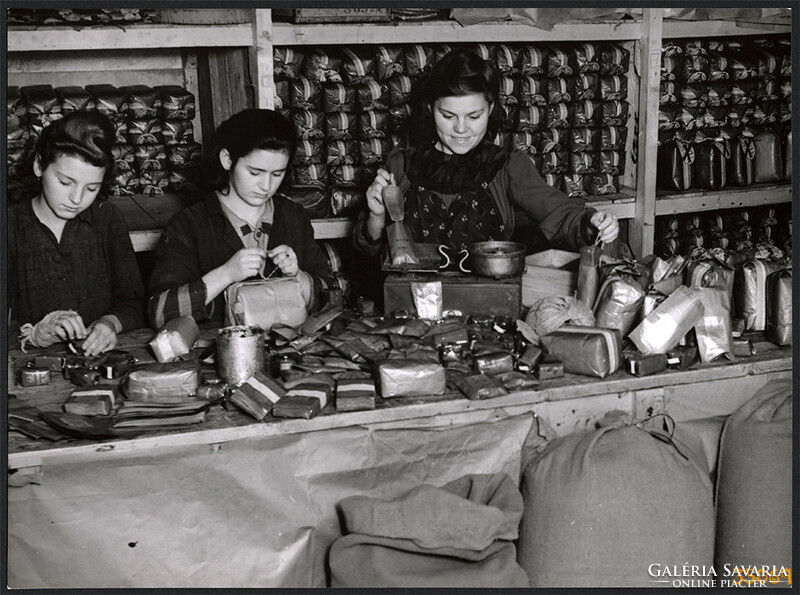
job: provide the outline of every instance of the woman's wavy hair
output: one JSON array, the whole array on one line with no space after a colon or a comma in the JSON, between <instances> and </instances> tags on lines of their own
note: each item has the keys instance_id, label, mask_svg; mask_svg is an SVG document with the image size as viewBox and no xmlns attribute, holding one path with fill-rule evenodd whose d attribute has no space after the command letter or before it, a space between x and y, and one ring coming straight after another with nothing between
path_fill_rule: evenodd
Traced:
<instances>
[{"instance_id":1,"label":"woman's wavy hair","mask_svg":"<svg viewBox=\"0 0 800 595\"><path fill-rule=\"evenodd\" d=\"M264 150L288 153L290 169L296 146L296 133L294 125L286 118L276 111L264 109L244 109L226 120L216 129L216 150L210 155L211 165L206 185L214 190L223 191L228 187L230 178L229 171L223 168L219 160L219 154L222 149L227 149L232 161L231 170L235 167L237 161L254 150ZM288 170L281 186L283 188L292 175Z\"/></svg>"},{"instance_id":2,"label":"woman's wavy hair","mask_svg":"<svg viewBox=\"0 0 800 595\"><path fill-rule=\"evenodd\" d=\"M116 135L113 123L102 113L90 111L75 111L53 122L44 128L34 148L33 156L38 157L41 168L45 169L59 157L65 155L78 157L91 165L104 168L103 195L115 174L113 147Z\"/></svg>"},{"instance_id":3,"label":"woman's wavy hair","mask_svg":"<svg viewBox=\"0 0 800 595\"><path fill-rule=\"evenodd\" d=\"M443 56L431 69L412 99L416 111L422 115L418 118L415 133L415 142L435 142L436 137L432 106L436 100L443 97L483 94L492 107L485 139L491 141L500 129L501 109L499 98L499 75L491 65L475 53L465 48L453 49Z\"/></svg>"}]
</instances>

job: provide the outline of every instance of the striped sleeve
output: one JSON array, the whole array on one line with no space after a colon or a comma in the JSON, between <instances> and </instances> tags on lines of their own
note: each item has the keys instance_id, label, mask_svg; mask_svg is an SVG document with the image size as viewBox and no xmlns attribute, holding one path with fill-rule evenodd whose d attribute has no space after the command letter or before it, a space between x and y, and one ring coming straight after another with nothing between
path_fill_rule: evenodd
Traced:
<instances>
[{"instance_id":1,"label":"striped sleeve","mask_svg":"<svg viewBox=\"0 0 800 595\"><path fill-rule=\"evenodd\" d=\"M148 312L154 327L160 328L169 320L182 316L191 316L197 321L210 317L213 313L213 301L206 307L205 303L206 295L206 288L202 278L174 288L166 290L150 297L148 303Z\"/></svg>"}]
</instances>

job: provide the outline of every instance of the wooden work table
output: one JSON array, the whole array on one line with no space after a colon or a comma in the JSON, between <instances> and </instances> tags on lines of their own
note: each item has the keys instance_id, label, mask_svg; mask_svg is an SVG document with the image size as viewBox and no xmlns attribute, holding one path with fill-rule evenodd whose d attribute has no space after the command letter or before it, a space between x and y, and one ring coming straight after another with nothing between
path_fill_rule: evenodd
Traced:
<instances>
[{"instance_id":1,"label":"wooden work table","mask_svg":"<svg viewBox=\"0 0 800 595\"><path fill-rule=\"evenodd\" d=\"M293 434L353 426L366 426L404 420L418 420L423 426L428 420L451 416L455 419L483 419L487 416L533 411L542 416L561 434L584 428L607 411L618 409L639 417L664 410L678 420L730 413L770 378L792 376L791 347L780 347L766 341L760 333L750 336L756 348L756 355L731 362L699 363L686 371L670 370L652 376L634 377L621 370L604 379L568 374L561 378L542 382L538 389L518 392L487 400L469 400L459 393L415 397L378 399L375 411L338 412L329 403L317 417L310 419L278 419L269 417L262 423L237 410L227 410L219 405L212 405L203 422L180 430L145 432L134 438L99 440L73 439L51 442L12 435L9 442L8 464L10 469L39 466L49 461L91 460L125 452L147 453L187 445L213 445L248 438ZM57 412L74 386L53 371L51 385L39 387L12 386L9 373L9 392L11 401ZM146 342L154 335L148 330L139 330L121 335L119 348L127 349L140 361L154 361ZM56 345L44 350L9 353L9 369L21 365L38 353L64 353L63 345ZM201 335L201 342L213 341L214 331L206 328Z\"/></svg>"}]
</instances>

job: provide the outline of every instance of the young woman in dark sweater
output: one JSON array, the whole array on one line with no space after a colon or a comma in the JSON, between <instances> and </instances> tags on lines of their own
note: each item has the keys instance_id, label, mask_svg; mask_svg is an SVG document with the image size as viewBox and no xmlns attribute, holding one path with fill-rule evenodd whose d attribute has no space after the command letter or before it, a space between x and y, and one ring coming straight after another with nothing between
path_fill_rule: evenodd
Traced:
<instances>
[{"instance_id":1,"label":"young woman in dark sweater","mask_svg":"<svg viewBox=\"0 0 800 595\"><path fill-rule=\"evenodd\" d=\"M298 278L306 307L311 311L320 305L321 295L329 281L329 267L326 258L315 241L310 221L302 207L279 193L295 151L295 130L290 122L273 110L249 109L236 114L221 124L216 133L218 147L214 190L196 204L176 214L169 222L155 249L155 263L149 286L148 311L151 323L156 329L172 318L187 315L198 321L207 320L222 323L224 319L224 290L231 284L261 275L280 275Z\"/></svg>"}]
</instances>

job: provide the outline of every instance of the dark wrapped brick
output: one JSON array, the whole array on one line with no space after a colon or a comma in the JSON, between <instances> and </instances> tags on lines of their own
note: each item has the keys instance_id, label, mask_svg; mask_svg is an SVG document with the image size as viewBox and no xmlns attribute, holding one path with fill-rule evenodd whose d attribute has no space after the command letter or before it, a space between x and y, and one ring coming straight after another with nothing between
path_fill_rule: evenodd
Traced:
<instances>
[{"instance_id":1,"label":"dark wrapped brick","mask_svg":"<svg viewBox=\"0 0 800 595\"><path fill-rule=\"evenodd\" d=\"M590 174L595 173L596 169L594 155L594 153L582 151L584 152L569 152L567 159L567 173L572 174Z\"/></svg>"},{"instance_id":2,"label":"dark wrapped brick","mask_svg":"<svg viewBox=\"0 0 800 595\"><path fill-rule=\"evenodd\" d=\"M568 174L570 173L564 175L564 193L570 198L581 198L585 197L589 194L588 189L588 183L590 176L586 176L582 174Z\"/></svg>"},{"instance_id":3,"label":"dark wrapped brick","mask_svg":"<svg viewBox=\"0 0 800 595\"><path fill-rule=\"evenodd\" d=\"M325 82L342 83L342 78L340 72L342 65L341 59L336 52L330 49L320 48L315 47L307 52L304 58L301 73L307 79L319 82Z\"/></svg>"},{"instance_id":4,"label":"dark wrapped brick","mask_svg":"<svg viewBox=\"0 0 800 595\"><path fill-rule=\"evenodd\" d=\"M545 108L546 114L546 126L552 128L569 128L574 120L577 107L573 104L559 103L550 105Z\"/></svg>"},{"instance_id":5,"label":"dark wrapped brick","mask_svg":"<svg viewBox=\"0 0 800 595\"><path fill-rule=\"evenodd\" d=\"M134 162L134 167L136 171L141 172L151 170L168 170L166 152L164 146L160 144L144 144L142 145L135 145Z\"/></svg>"},{"instance_id":6,"label":"dark wrapped brick","mask_svg":"<svg viewBox=\"0 0 800 595\"><path fill-rule=\"evenodd\" d=\"M319 183L327 183L328 175L327 167L323 164L315 164L311 165L298 167L293 168L293 185L313 185Z\"/></svg>"},{"instance_id":7,"label":"dark wrapped brick","mask_svg":"<svg viewBox=\"0 0 800 595\"><path fill-rule=\"evenodd\" d=\"M547 102L547 79L542 76L523 76L518 81L517 90L519 103L524 106L544 106Z\"/></svg>"},{"instance_id":8,"label":"dark wrapped brick","mask_svg":"<svg viewBox=\"0 0 800 595\"><path fill-rule=\"evenodd\" d=\"M616 75L614 76L606 76L600 77L599 84L599 99L604 100L622 100L627 99L628 91L628 84L626 76Z\"/></svg>"},{"instance_id":9,"label":"dark wrapped brick","mask_svg":"<svg viewBox=\"0 0 800 595\"><path fill-rule=\"evenodd\" d=\"M727 80L731 77L728 71L728 59L724 54L717 52L708 52L708 72L707 81L716 81Z\"/></svg>"},{"instance_id":10,"label":"dark wrapped brick","mask_svg":"<svg viewBox=\"0 0 800 595\"><path fill-rule=\"evenodd\" d=\"M511 136L511 144L512 148L522 151L530 155L538 154L538 140L529 132L514 132Z\"/></svg>"},{"instance_id":11,"label":"dark wrapped brick","mask_svg":"<svg viewBox=\"0 0 800 595\"><path fill-rule=\"evenodd\" d=\"M501 43L496 45L495 63L498 73L502 76L512 77L518 75L520 72L517 64L519 52L518 48L511 44Z\"/></svg>"},{"instance_id":12,"label":"dark wrapped brick","mask_svg":"<svg viewBox=\"0 0 800 595\"><path fill-rule=\"evenodd\" d=\"M707 84L706 87L706 100L708 106L727 106L731 99L731 91L732 87L730 81L715 81Z\"/></svg>"},{"instance_id":13,"label":"dark wrapped brick","mask_svg":"<svg viewBox=\"0 0 800 595\"><path fill-rule=\"evenodd\" d=\"M195 95L179 85L163 85L153 87L159 96L161 104L159 112L159 116L162 120L169 121L191 120L196 116Z\"/></svg>"},{"instance_id":14,"label":"dark wrapped brick","mask_svg":"<svg viewBox=\"0 0 800 595\"><path fill-rule=\"evenodd\" d=\"M276 111L280 110L291 109L291 83L289 79L276 79L274 82L275 86L274 91L274 108Z\"/></svg>"},{"instance_id":15,"label":"dark wrapped brick","mask_svg":"<svg viewBox=\"0 0 800 595\"><path fill-rule=\"evenodd\" d=\"M117 171L127 171L134 168L134 149L133 145L127 144L116 144L111 148L115 163L115 167Z\"/></svg>"},{"instance_id":16,"label":"dark wrapped brick","mask_svg":"<svg viewBox=\"0 0 800 595\"><path fill-rule=\"evenodd\" d=\"M130 144L135 145L143 144L145 145L158 144L162 142L162 134L161 121L154 118L141 120L129 120L127 127L127 139Z\"/></svg>"},{"instance_id":17,"label":"dark wrapped brick","mask_svg":"<svg viewBox=\"0 0 800 595\"><path fill-rule=\"evenodd\" d=\"M544 113L544 108L531 106L521 108L517 105L508 104L504 105L502 103L499 107L500 121L501 128L507 130L526 130L526 128L518 128L519 120L522 116L522 112L526 109L533 110L539 110L541 111L536 113ZM544 122L540 125L544 127Z\"/></svg>"},{"instance_id":18,"label":"dark wrapped brick","mask_svg":"<svg viewBox=\"0 0 800 595\"><path fill-rule=\"evenodd\" d=\"M318 81L301 76L289 81L290 89L290 102L293 109L297 109L318 111L322 109L322 86Z\"/></svg>"},{"instance_id":19,"label":"dark wrapped brick","mask_svg":"<svg viewBox=\"0 0 800 595\"><path fill-rule=\"evenodd\" d=\"M389 88L386 83L380 83L376 81L368 81L356 87L356 105L360 111L385 110L390 107Z\"/></svg>"},{"instance_id":20,"label":"dark wrapped brick","mask_svg":"<svg viewBox=\"0 0 800 595\"><path fill-rule=\"evenodd\" d=\"M620 100L613 100L611 101L605 101L601 102L601 109L600 124L604 126L625 126L629 116L629 106L628 102Z\"/></svg>"},{"instance_id":21,"label":"dark wrapped brick","mask_svg":"<svg viewBox=\"0 0 800 595\"><path fill-rule=\"evenodd\" d=\"M287 192L287 196L294 202L301 205L304 209L309 218L316 219L327 218L329 211L329 199L326 185L321 183L302 186L295 185Z\"/></svg>"},{"instance_id":22,"label":"dark wrapped brick","mask_svg":"<svg viewBox=\"0 0 800 595\"><path fill-rule=\"evenodd\" d=\"M119 91L127 95L127 108L125 113L129 120L145 120L158 118L161 107L161 102L158 91L146 85L131 85L119 87Z\"/></svg>"},{"instance_id":23,"label":"dark wrapped brick","mask_svg":"<svg viewBox=\"0 0 800 595\"><path fill-rule=\"evenodd\" d=\"M541 155L541 171L542 175L549 174L562 174L566 172L567 166L567 151L552 151Z\"/></svg>"},{"instance_id":24,"label":"dark wrapped brick","mask_svg":"<svg viewBox=\"0 0 800 595\"><path fill-rule=\"evenodd\" d=\"M476 400L492 398L508 394L508 392L500 382L491 377L480 373L475 374L460 374L451 376L451 382L459 390L470 400Z\"/></svg>"},{"instance_id":25,"label":"dark wrapped brick","mask_svg":"<svg viewBox=\"0 0 800 595\"><path fill-rule=\"evenodd\" d=\"M564 151L570 149L570 135L571 131L567 131L562 129L549 128L545 128L532 133L537 140L538 144L539 153L545 153L555 151Z\"/></svg>"},{"instance_id":26,"label":"dark wrapped brick","mask_svg":"<svg viewBox=\"0 0 800 595\"><path fill-rule=\"evenodd\" d=\"M663 81L673 81L677 80L677 74L680 68L682 61L681 57L662 55L661 64L660 79Z\"/></svg>"},{"instance_id":27,"label":"dark wrapped brick","mask_svg":"<svg viewBox=\"0 0 800 595\"><path fill-rule=\"evenodd\" d=\"M135 170L131 169L116 172L114 178L110 184L109 189L109 194L113 196L127 196L139 193L139 176Z\"/></svg>"},{"instance_id":28,"label":"dark wrapped brick","mask_svg":"<svg viewBox=\"0 0 800 595\"><path fill-rule=\"evenodd\" d=\"M756 62L752 57L749 52L737 51L728 53L729 65L729 70L732 79L738 81L756 78L758 74Z\"/></svg>"},{"instance_id":29,"label":"dark wrapped brick","mask_svg":"<svg viewBox=\"0 0 800 595\"><path fill-rule=\"evenodd\" d=\"M696 107L706 107L708 96L708 89L706 84L682 84L678 89L678 93L681 105L685 107L695 108Z\"/></svg>"},{"instance_id":30,"label":"dark wrapped brick","mask_svg":"<svg viewBox=\"0 0 800 595\"><path fill-rule=\"evenodd\" d=\"M737 105L744 104L752 104L755 99L758 87L758 82L755 80L746 79L742 80L736 80L731 83L731 93L730 102Z\"/></svg>"},{"instance_id":31,"label":"dark wrapped brick","mask_svg":"<svg viewBox=\"0 0 800 595\"><path fill-rule=\"evenodd\" d=\"M358 152L358 147L356 142L351 140L331 140L326 143L325 148L325 161L328 166L352 165L360 162L360 156Z\"/></svg>"},{"instance_id":32,"label":"dark wrapped brick","mask_svg":"<svg viewBox=\"0 0 800 595\"><path fill-rule=\"evenodd\" d=\"M563 174L542 174L544 180L547 185L562 191L564 191L564 178Z\"/></svg>"},{"instance_id":33,"label":"dark wrapped brick","mask_svg":"<svg viewBox=\"0 0 800 595\"><path fill-rule=\"evenodd\" d=\"M584 100L573 103L570 113L570 118L569 123L571 128L594 127L599 123L601 115L601 103L593 100Z\"/></svg>"},{"instance_id":34,"label":"dark wrapped brick","mask_svg":"<svg viewBox=\"0 0 800 595\"><path fill-rule=\"evenodd\" d=\"M595 43L583 42L575 45L572 49L574 56L574 62L576 65L576 74L581 73L591 73L600 71L600 45Z\"/></svg>"},{"instance_id":35,"label":"dark wrapped brick","mask_svg":"<svg viewBox=\"0 0 800 595\"><path fill-rule=\"evenodd\" d=\"M86 85L85 89L95 98L96 110L110 117L127 114L127 94L111 84L97 84L95 85Z\"/></svg>"},{"instance_id":36,"label":"dark wrapped brick","mask_svg":"<svg viewBox=\"0 0 800 595\"><path fill-rule=\"evenodd\" d=\"M548 53L546 48L532 45L525 45L520 48L517 56L519 73L524 76L542 76L547 74L548 59Z\"/></svg>"},{"instance_id":37,"label":"dark wrapped brick","mask_svg":"<svg viewBox=\"0 0 800 595\"><path fill-rule=\"evenodd\" d=\"M202 157L202 145L193 141L191 142L166 146L167 159L171 168L180 168L192 164L199 163Z\"/></svg>"},{"instance_id":38,"label":"dark wrapped brick","mask_svg":"<svg viewBox=\"0 0 800 595\"><path fill-rule=\"evenodd\" d=\"M76 111L93 111L95 108L95 101L92 95L82 87L76 86L64 86L55 88L55 92L60 102L62 114L66 114Z\"/></svg>"},{"instance_id":39,"label":"dark wrapped brick","mask_svg":"<svg viewBox=\"0 0 800 595\"><path fill-rule=\"evenodd\" d=\"M374 111L364 112L358 115L358 134L360 139L381 138L386 138L389 125L389 111Z\"/></svg>"},{"instance_id":40,"label":"dark wrapped brick","mask_svg":"<svg viewBox=\"0 0 800 595\"><path fill-rule=\"evenodd\" d=\"M576 101L594 99L599 99L600 78L597 73L581 73L575 77L575 88L574 95Z\"/></svg>"},{"instance_id":41,"label":"dark wrapped brick","mask_svg":"<svg viewBox=\"0 0 800 595\"><path fill-rule=\"evenodd\" d=\"M621 366L620 339L619 331L612 329L575 326L562 326L559 330L541 337L542 343L549 354L563 362L565 372L595 376L603 378L615 372Z\"/></svg>"},{"instance_id":42,"label":"dark wrapped brick","mask_svg":"<svg viewBox=\"0 0 800 595\"><path fill-rule=\"evenodd\" d=\"M433 65L434 50L430 45L414 44L404 46L404 66L405 74L410 77L415 78L419 77L426 73Z\"/></svg>"},{"instance_id":43,"label":"dark wrapped brick","mask_svg":"<svg viewBox=\"0 0 800 595\"><path fill-rule=\"evenodd\" d=\"M688 107L681 107L678 116L682 128L687 131L692 131L705 127L706 107L700 107L690 108Z\"/></svg>"},{"instance_id":44,"label":"dark wrapped brick","mask_svg":"<svg viewBox=\"0 0 800 595\"><path fill-rule=\"evenodd\" d=\"M26 108L24 100L20 92L20 88L17 86L9 86L7 89L7 115L15 115L20 121L24 122L26 115Z\"/></svg>"},{"instance_id":45,"label":"dark wrapped brick","mask_svg":"<svg viewBox=\"0 0 800 595\"><path fill-rule=\"evenodd\" d=\"M628 72L630 59L630 51L617 44L607 43L600 46L599 58L600 70L600 75L622 75Z\"/></svg>"},{"instance_id":46,"label":"dark wrapped brick","mask_svg":"<svg viewBox=\"0 0 800 595\"><path fill-rule=\"evenodd\" d=\"M566 50L555 47L551 47L548 52L547 67L547 75L550 77L556 77L571 76L577 73L577 65L574 53Z\"/></svg>"},{"instance_id":47,"label":"dark wrapped brick","mask_svg":"<svg viewBox=\"0 0 800 595\"><path fill-rule=\"evenodd\" d=\"M551 77L547 79L547 93L546 98L548 104L568 103L575 100L575 88L576 84L575 77Z\"/></svg>"},{"instance_id":48,"label":"dark wrapped brick","mask_svg":"<svg viewBox=\"0 0 800 595\"><path fill-rule=\"evenodd\" d=\"M597 196L612 194L615 194L619 192L619 185L617 176L609 174L598 174L587 176L588 180L587 190L590 195Z\"/></svg>"},{"instance_id":49,"label":"dark wrapped brick","mask_svg":"<svg viewBox=\"0 0 800 595\"><path fill-rule=\"evenodd\" d=\"M516 79L512 78L509 76L504 76L499 78L499 99L502 104L506 105L518 103L516 83Z\"/></svg>"},{"instance_id":50,"label":"dark wrapped brick","mask_svg":"<svg viewBox=\"0 0 800 595\"><path fill-rule=\"evenodd\" d=\"M627 136L627 127L604 126L600 128L600 150L612 150L621 151L625 149L625 147Z\"/></svg>"},{"instance_id":51,"label":"dark wrapped brick","mask_svg":"<svg viewBox=\"0 0 800 595\"><path fill-rule=\"evenodd\" d=\"M195 166L172 168L169 173L169 183L168 187L171 192L182 194L192 194L197 192L199 187L198 182L198 172Z\"/></svg>"},{"instance_id":52,"label":"dark wrapped brick","mask_svg":"<svg viewBox=\"0 0 800 595\"><path fill-rule=\"evenodd\" d=\"M403 75L398 75L388 80L387 82L389 90L389 101L391 106L405 105L409 102L412 88L412 80L410 77Z\"/></svg>"},{"instance_id":53,"label":"dark wrapped brick","mask_svg":"<svg viewBox=\"0 0 800 595\"><path fill-rule=\"evenodd\" d=\"M305 56L303 52L299 51L295 48L285 47L273 47L273 72L276 77L285 77L291 79L300 76L303 62Z\"/></svg>"},{"instance_id":54,"label":"dark wrapped brick","mask_svg":"<svg viewBox=\"0 0 800 595\"><path fill-rule=\"evenodd\" d=\"M330 182L334 185L341 188L359 188L364 187L367 180L367 176L364 167L360 165L350 166L352 165L343 165L332 168L330 172Z\"/></svg>"},{"instance_id":55,"label":"dark wrapped brick","mask_svg":"<svg viewBox=\"0 0 800 595\"><path fill-rule=\"evenodd\" d=\"M380 45L375 48L374 67L376 80L381 81L385 81L397 75L402 75L404 71L403 47L396 45Z\"/></svg>"},{"instance_id":56,"label":"dark wrapped brick","mask_svg":"<svg viewBox=\"0 0 800 595\"><path fill-rule=\"evenodd\" d=\"M363 139L358 141L360 159L361 165L366 165L383 164L391 148L390 144L386 139L373 138L371 139Z\"/></svg>"},{"instance_id":57,"label":"dark wrapped brick","mask_svg":"<svg viewBox=\"0 0 800 595\"><path fill-rule=\"evenodd\" d=\"M756 100L778 100L778 92L780 84L780 79L774 78L764 78L762 79L758 79L758 84L756 92Z\"/></svg>"},{"instance_id":58,"label":"dark wrapped brick","mask_svg":"<svg viewBox=\"0 0 800 595\"><path fill-rule=\"evenodd\" d=\"M295 126L297 134L297 138L301 140L316 139L320 139L325 138L325 116L322 112L314 110L291 110L291 120Z\"/></svg>"},{"instance_id":59,"label":"dark wrapped brick","mask_svg":"<svg viewBox=\"0 0 800 595\"><path fill-rule=\"evenodd\" d=\"M139 172L139 193L150 196L159 195L163 195L167 190L169 183L169 172L166 170L147 170Z\"/></svg>"},{"instance_id":60,"label":"dark wrapped brick","mask_svg":"<svg viewBox=\"0 0 800 595\"><path fill-rule=\"evenodd\" d=\"M606 174L616 176L624 174L625 164L625 156L623 152L619 151L601 151L598 153L597 166L598 173Z\"/></svg>"},{"instance_id":61,"label":"dark wrapped brick","mask_svg":"<svg viewBox=\"0 0 800 595\"><path fill-rule=\"evenodd\" d=\"M194 142L194 128L192 120L182 120L172 121L168 120L161 123L161 137L166 147L174 145Z\"/></svg>"},{"instance_id":62,"label":"dark wrapped brick","mask_svg":"<svg viewBox=\"0 0 800 595\"><path fill-rule=\"evenodd\" d=\"M304 140L298 141L292 163L295 165L304 166L315 164L323 163L324 159L323 149L323 141L320 139Z\"/></svg>"},{"instance_id":63,"label":"dark wrapped brick","mask_svg":"<svg viewBox=\"0 0 800 595\"><path fill-rule=\"evenodd\" d=\"M374 80L375 76L374 68L375 56L374 51L371 47L365 46L352 45L340 47L342 58L341 76L348 85L356 85L361 84L370 80Z\"/></svg>"}]
</instances>

